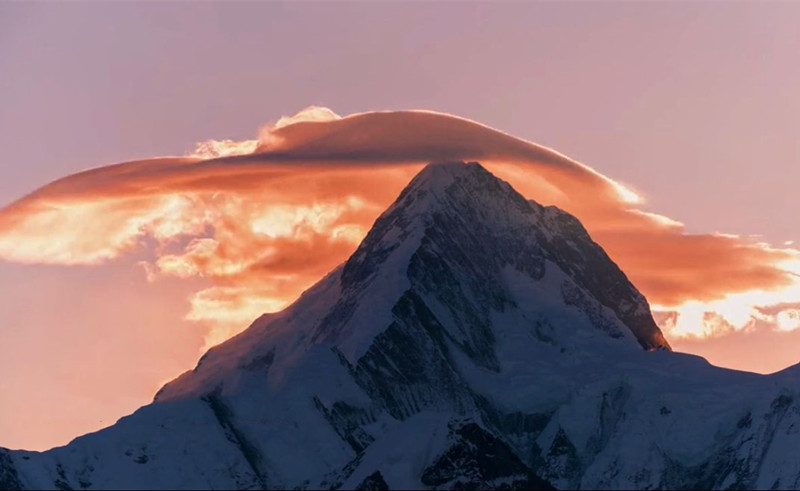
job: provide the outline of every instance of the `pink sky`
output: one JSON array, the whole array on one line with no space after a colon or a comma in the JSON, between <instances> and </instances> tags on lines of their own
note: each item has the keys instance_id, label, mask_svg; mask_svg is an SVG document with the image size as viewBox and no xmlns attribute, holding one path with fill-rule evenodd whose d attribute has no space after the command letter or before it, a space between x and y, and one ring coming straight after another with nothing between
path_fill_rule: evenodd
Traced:
<instances>
[{"instance_id":1,"label":"pink sky","mask_svg":"<svg viewBox=\"0 0 800 491\"><path fill-rule=\"evenodd\" d=\"M519 3L365 4L197 3L5 3L0 3L0 169L0 207L50 181L90 167L142 157L184 154L202 139L252 139L259 126L314 103L327 106L342 114L368 110L422 108L457 114L557 150L634 189L646 199L648 209L685 223L689 232L755 234L776 246L799 238L794 213L799 204L796 167L800 164L800 65L799 3ZM0 261L0 372L7 374L0 381L0 446L44 449L109 424L149 400L160 384L194 365L206 332L183 318L189 310L188 293L197 290L196 282L171 279L148 284L136 257L106 267L26 266ZM757 330L696 341L670 340L675 348L704 355L717 364L768 373L799 361L800 334Z\"/></svg>"}]
</instances>

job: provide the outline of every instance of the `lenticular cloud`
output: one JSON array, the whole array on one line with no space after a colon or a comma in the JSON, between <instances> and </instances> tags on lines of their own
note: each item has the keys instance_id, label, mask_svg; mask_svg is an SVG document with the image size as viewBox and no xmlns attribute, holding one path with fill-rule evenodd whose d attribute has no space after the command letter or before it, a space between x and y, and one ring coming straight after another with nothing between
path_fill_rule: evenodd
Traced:
<instances>
[{"instance_id":1,"label":"lenticular cloud","mask_svg":"<svg viewBox=\"0 0 800 491\"><path fill-rule=\"evenodd\" d=\"M557 152L458 117L426 111L370 112L341 117L325 107L312 107L262 128L256 140L202 142L190 156L157 158L110 165L71 175L45 186L0 210L0 258L21 263L98 265L146 248L151 258L144 264L151 281L165 276L208 278L215 285L193 295L189 318L214 324L209 343L220 341L262 313L280 309L328 271L347 258L375 220L421 167L430 161L477 160L529 198L548 205L556 205L575 215L661 313L666 332L678 336L712 336L727 329L745 329L757 320L787 331L798 326L796 310L771 308L800 301L800 252L724 234L686 234L681 223L643 209L642 200L633 190Z\"/></svg>"}]
</instances>

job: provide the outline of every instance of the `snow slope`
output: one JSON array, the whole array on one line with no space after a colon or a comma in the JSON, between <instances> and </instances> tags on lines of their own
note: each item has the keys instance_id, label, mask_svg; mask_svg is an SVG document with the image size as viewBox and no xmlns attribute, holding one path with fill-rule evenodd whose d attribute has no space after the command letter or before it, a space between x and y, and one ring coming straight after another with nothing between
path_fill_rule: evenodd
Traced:
<instances>
[{"instance_id":1,"label":"snow slope","mask_svg":"<svg viewBox=\"0 0 800 491\"><path fill-rule=\"evenodd\" d=\"M653 320L647 302L572 215L528 201L476 163L456 163L428 165L376 222L354 255L282 312L263 316L243 333L205 353L196 367L163 387L152 402L111 427L46 452L0 451L0 488L116 489L121 488L342 488L346 489L425 488L697 488L798 487L800 468L793 451L800 442L800 410L796 369L767 377L717 368L698 357L672 352Z\"/></svg>"}]
</instances>

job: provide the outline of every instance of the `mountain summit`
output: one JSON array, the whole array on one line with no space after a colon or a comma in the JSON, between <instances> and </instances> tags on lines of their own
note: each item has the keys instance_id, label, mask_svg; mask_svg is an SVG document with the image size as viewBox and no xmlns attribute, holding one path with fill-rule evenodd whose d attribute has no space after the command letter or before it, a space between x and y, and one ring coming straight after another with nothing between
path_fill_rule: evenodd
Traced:
<instances>
[{"instance_id":1,"label":"mountain summit","mask_svg":"<svg viewBox=\"0 0 800 491\"><path fill-rule=\"evenodd\" d=\"M288 349L277 345L292 337L290 345L303 352L317 345L331 345L349 363L358 363L380 339L394 332L394 322L404 315L424 315L440 325L432 333L418 335L464 354L475 365L494 372L503 371L497 352L498 325L536 325L540 335L563 347L573 349L597 337L601 343L613 339L620 349L634 349L635 342L645 349L669 348L644 299L574 217L556 208L529 201L477 163L431 163L414 178L394 203L380 216L351 258L284 312L257 322L249 331L208 352L195 371L166 386L157 397L157 401L183 397L187 390L200 396L212 379L222 380L237 360L263 357L274 350L277 362L290 356ZM418 359L419 370L430 365L433 359ZM408 353L398 352L399 359L407 359Z\"/></svg>"},{"instance_id":2,"label":"mountain summit","mask_svg":"<svg viewBox=\"0 0 800 491\"><path fill-rule=\"evenodd\" d=\"M791 377L777 374L768 385L761 376L714 368L700 358L673 353L650 315L648 303L572 215L527 200L476 163L429 164L378 219L353 255L281 313L263 315L241 334L208 351L193 369L162 387L151 404L106 429L44 453L0 450L0 488L252 488L409 489L599 487L796 487L800 470L783 449L797 440L800 416Z\"/></svg>"}]
</instances>

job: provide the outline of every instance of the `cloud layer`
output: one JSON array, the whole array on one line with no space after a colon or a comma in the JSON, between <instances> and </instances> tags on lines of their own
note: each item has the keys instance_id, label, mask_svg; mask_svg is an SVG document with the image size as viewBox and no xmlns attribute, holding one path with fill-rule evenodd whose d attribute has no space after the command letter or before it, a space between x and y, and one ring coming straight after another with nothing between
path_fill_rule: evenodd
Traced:
<instances>
[{"instance_id":1,"label":"cloud layer","mask_svg":"<svg viewBox=\"0 0 800 491\"><path fill-rule=\"evenodd\" d=\"M218 342L241 329L262 312L280 309L328 271L347 258L379 214L426 162L446 160L477 160L529 198L573 212L660 312L661 323L672 336L711 336L727 329L744 329L758 321L786 330L798 328L796 302L800 301L800 252L723 234L686 234L680 222L646 211L637 193L588 167L551 150L456 116L424 111L372 112L340 117L326 108L313 107L261 129L258 140L202 142L191 156L159 158L110 165L68 176L45 186L0 211L0 258L15 262L72 265L98 265L132 252L147 250L152 256L144 265L151 281L163 277L208 277L214 285L193 295L189 318L214 325L208 343Z\"/></svg>"}]
</instances>

